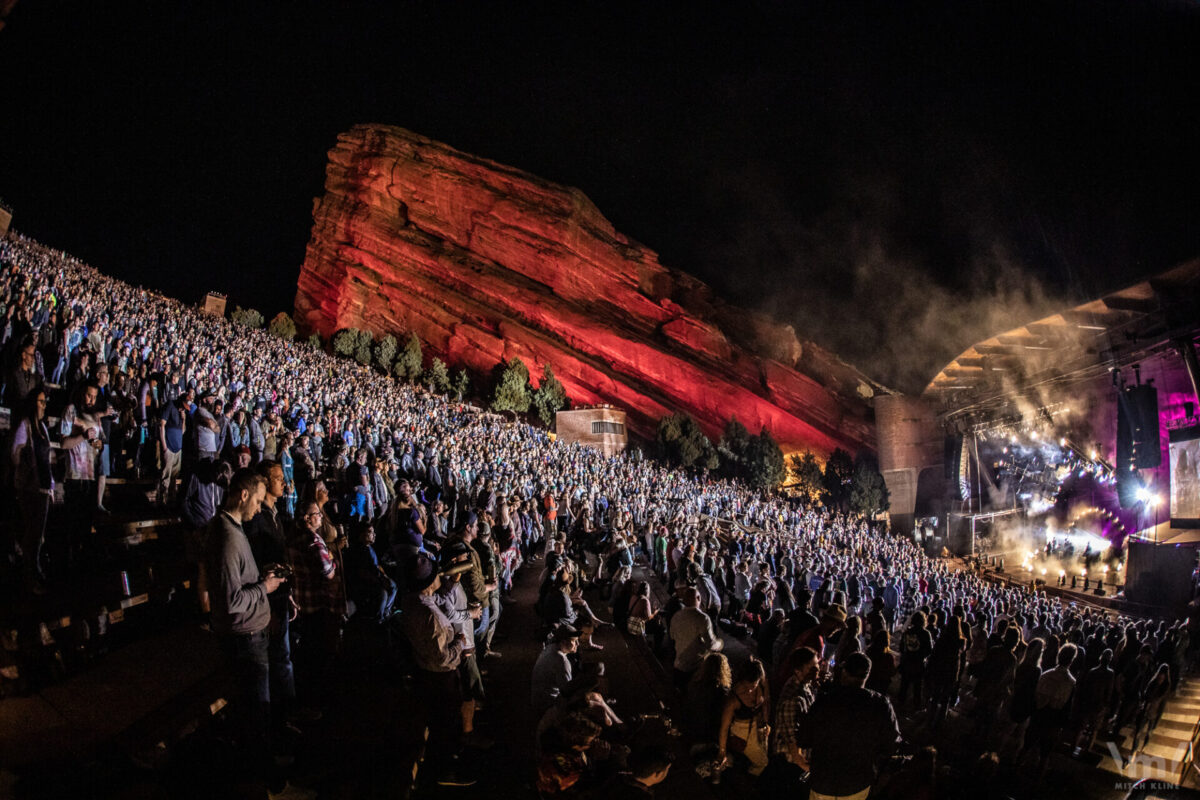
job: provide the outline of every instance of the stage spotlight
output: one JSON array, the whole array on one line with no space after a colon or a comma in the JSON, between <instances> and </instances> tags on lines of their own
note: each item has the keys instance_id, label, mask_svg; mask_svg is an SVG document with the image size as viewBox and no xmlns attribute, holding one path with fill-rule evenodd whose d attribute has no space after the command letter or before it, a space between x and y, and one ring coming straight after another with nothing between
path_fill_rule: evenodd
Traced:
<instances>
[{"instance_id":1,"label":"stage spotlight","mask_svg":"<svg viewBox=\"0 0 1200 800\"><path fill-rule=\"evenodd\" d=\"M1139 502L1146 503L1151 499L1152 495L1150 491L1144 487L1139 487L1136 492L1136 498Z\"/></svg>"}]
</instances>

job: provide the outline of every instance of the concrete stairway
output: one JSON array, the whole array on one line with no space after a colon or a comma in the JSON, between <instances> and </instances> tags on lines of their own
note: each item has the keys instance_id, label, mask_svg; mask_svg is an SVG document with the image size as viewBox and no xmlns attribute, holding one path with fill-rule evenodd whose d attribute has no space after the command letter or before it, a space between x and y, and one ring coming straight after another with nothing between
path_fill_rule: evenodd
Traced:
<instances>
[{"instance_id":1,"label":"concrete stairway","mask_svg":"<svg viewBox=\"0 0 1200 800\"><path fill-rule=\"evenodd\" d=\"M1131 758L1132 728L1123 728L1121 742L1106 743L1098 739L1095 749L1104 751L1099 767L1133 781L1146 779L1174 783L1179 782L1188 753L1189 740L1200 721L1200 676L1189 676L1182 681L1178 693L1170 699L1163 715L1145 747ZM1198 786L1200 774L1189 768L1183 785ZM1120 759L1114 758L1114 748Z\"/></svg>"}]
</instances>

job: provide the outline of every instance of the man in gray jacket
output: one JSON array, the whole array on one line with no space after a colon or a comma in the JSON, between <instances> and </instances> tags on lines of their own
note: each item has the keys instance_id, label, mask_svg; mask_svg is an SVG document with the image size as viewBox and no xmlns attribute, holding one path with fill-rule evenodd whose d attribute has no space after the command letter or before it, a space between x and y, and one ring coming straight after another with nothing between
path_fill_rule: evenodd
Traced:
<instances>
[{"instance_id":1,"label":"man in gray jacket","mask_svg":"<svg viewBox=\"0 0 1200 800\"><path fill-rule=\"evenodd\" d=\"M272 571L264 576L260 574L243 527L260 509L266 493L265 481L251 470L239 470L232 478L223 508L209 524L207 534L213 632L218 635L234 685L236 707L250 769L260 777L266 777L270 766L269 729L270 692L269 687L268 628L271 614L268 598L286 579Z\"/></svg>"}]
</instances>

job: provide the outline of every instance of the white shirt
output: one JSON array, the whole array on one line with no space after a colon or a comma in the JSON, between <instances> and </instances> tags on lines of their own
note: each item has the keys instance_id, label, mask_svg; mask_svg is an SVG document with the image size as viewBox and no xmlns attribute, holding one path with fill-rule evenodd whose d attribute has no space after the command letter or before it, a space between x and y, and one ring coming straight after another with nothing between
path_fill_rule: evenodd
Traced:
<instances>
[{"instance_id":1,"label":"white shirt","mask_svg":"<svg viewBox=\"0 0 1200 800\"><path fill-rule=\"evenodd\" d=\"M673 615L670 626L670 636L675 646L676 654L674 664L675 669L685 672L692 672L697 669L705 656L714 648L714 644L720 641L713 631L711 619L698 608L685 607ZM720 649L719 643L715 649Z\"/></svg>"}]
</instances>

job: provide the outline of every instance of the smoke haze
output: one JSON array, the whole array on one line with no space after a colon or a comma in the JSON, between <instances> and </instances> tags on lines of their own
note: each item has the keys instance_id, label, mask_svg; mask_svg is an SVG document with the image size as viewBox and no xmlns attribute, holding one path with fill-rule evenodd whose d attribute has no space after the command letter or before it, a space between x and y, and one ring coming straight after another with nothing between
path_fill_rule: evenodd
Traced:
<instances>
[{"instance_id":1,"label":"smoke haze","mask_svg":"<svg viewBox=\"0 0 1200 800\"><path fill-rule=\"evenodd\" d=\"M772 192L770 177L757 173L738 183L721 183L754 212L741 220L735 240L721 248L719 257L738 267L729 271L752 278L728 289L741 300L760 306L796 328L798 334L828 348L881 383L903 392L918 393L944 365L975 342L1048 315L1070 303L1061 291L1050 287L1012 256L1007 241L993 229L984 209L970 207L967 197L944 198L947 218L929 222L943 234L949 229L962 240L955 250L969 254L965 260L941 271L931 268L937 247L896 232L906 229L905 191L898 181L847 177L846 187L829 211L807 220L789 210L783 197Z\"/></svg>"}]
</instances>

